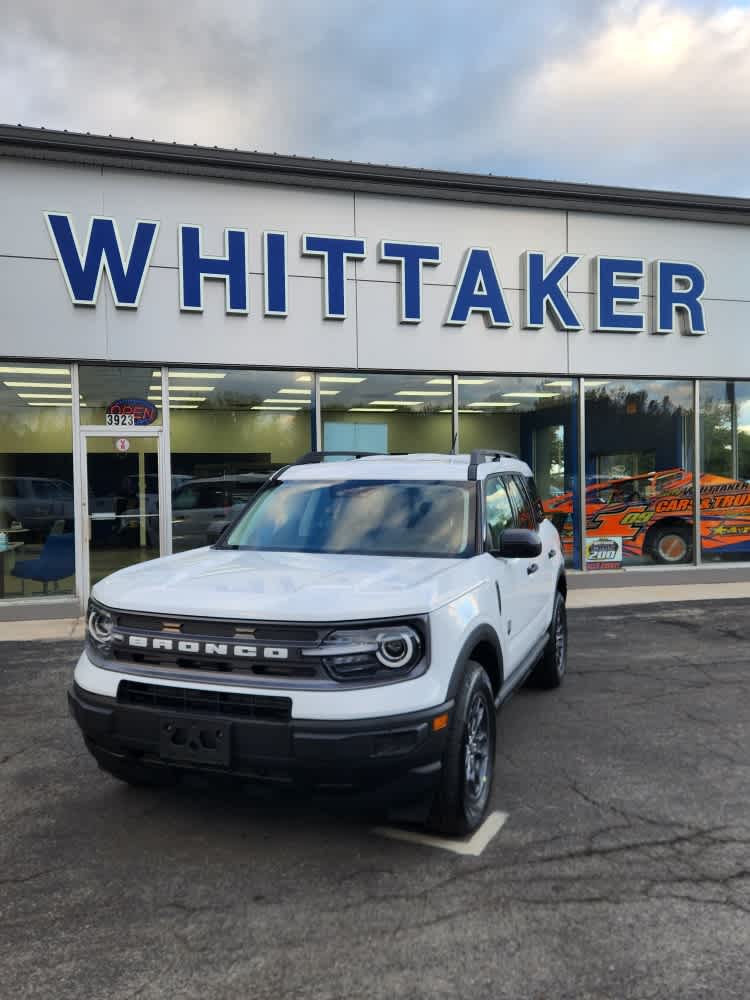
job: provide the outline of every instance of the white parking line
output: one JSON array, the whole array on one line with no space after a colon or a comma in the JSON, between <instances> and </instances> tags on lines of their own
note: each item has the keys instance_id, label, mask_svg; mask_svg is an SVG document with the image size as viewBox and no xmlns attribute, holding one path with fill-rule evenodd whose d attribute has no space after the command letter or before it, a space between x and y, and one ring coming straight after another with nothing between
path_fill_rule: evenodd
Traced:
<instances>
[{"instance_id":1,"label":"white parking line","mask_svg":"<svg viewBox=\"0 0 750 1000\"><path fill-rule=\"evenodd\" d=\"M497 834L509 818L509 814L499 811L495 811L489 815L482 825L471 837L463 839L454 839L439 837L393 827L374 827L371 832L387 838L445 850L459 855L479 857Z\"/></svg>"}]
</instances>

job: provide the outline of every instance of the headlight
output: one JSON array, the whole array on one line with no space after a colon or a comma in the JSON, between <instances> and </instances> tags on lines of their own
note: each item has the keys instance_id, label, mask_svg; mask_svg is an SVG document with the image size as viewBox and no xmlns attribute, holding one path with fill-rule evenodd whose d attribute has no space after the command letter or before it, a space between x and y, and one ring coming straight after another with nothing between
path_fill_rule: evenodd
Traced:
<instances>
[{"instance_id":1,"label":"headlight","mask_svg":"<svg viewBox=\"0 0 750 1000\"><path fill-rule=\"evenodd\" d=\"M97 605L90 603L89 606L87 620L87 628L89 636L96 646L101 647L105 647L110 643L114 626L114 619L110 612Z\"/></svg>"},{"instance_id":2,"label":"headlight","mask_svg":"<svg viewBox=\"0 0 750 1000\"><path fill-rule=\"evenodd\" d=\"M319 647L303 650L303 655L320 658L324 666L338 679L354 679L390 675L397 676L408 673L423 659L425 652L424 641L419 631L410 625L397 624L387 627L336 630L327 635Z\"/></svg>"}]
</instances>

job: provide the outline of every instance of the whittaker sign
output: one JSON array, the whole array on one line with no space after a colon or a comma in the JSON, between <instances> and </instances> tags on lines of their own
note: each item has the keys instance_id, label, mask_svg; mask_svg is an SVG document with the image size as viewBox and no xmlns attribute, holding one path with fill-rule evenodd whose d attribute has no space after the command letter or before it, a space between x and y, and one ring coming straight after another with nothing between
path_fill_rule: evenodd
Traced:
<instances>
[{"instance_id":1,"label":"whittaker sign","mask_svg":"<svg viewBox=\"0 0 750 1000\"><path fill-rule=\"evenodd\" d=\"M703 302L707 284L703 270L695 264L680 261L600 255L587 260L593 271L594 332L608 332L700 335L707 333ZM218 280L225 284L225 313L246 317L249 313L283 319L289 315L288 285L290 242L286 232L268 231L259 234L263 276L263 302L250 302L248 236L247 229L224 228L224 254L206 254L201 226L182 224L177 227L179 309L184 312L204 312L203 281ZM69 213L44 212L48 230L73 305L96 307L102 278L105 273L117 308L137 309L149 271L152 254L160 235L160 222L138 220L129 236L127 252L114 218L93 216L83 240L76 233ZM587 266L581 254L567 253L549 261L541 251L525 250L520 253L523 291L519 326L529 330L541 329L547 316L562 331L581 331L584 326L566 291L568 277L574 269ZM510 328L513 322L501 275L489 248L470 245L465 251L461 268L445 282L452 285L451 301L441 323L450 327L462 327L474 313L482 316L489 327ZM403 325L422 323L422 270L441 267L441 244L383 238L377 243L376 260L384 269L396 269L399 287L398 318ZM320 258L323 283L322 319L329 320L347 319L346 262L367 259L368 249L365 238L302 233L298 244L301 256ZM650 266L653 292L652 306L648 316L641 284Z\"/></svg>"}]
</instances>

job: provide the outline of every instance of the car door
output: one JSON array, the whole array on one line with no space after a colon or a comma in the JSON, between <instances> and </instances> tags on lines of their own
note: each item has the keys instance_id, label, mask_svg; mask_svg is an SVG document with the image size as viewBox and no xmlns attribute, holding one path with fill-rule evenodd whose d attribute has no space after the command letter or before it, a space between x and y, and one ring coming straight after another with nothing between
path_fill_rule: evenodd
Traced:
<instances>
[{"instance_id":1,"label":"car door","mask_svg":"<svg viewBox=\"0 0 750 1000\"><path fill-rule=\"evenodd\" d=\"M506 653L506 677L510 676L521 666L533 642L531 635L531 612L527 596L529 585L527 566L529 560L494 556L492 560L492 570L498 597L498 628L502 635ZM503 477L495 475L487 478L484 485L484 535L488 549L495 550L499 548L501 535L507 528L516 526L516 514Z\"/></svg>"},{"instance_id":2,"label":"car door","mask_svg":"<svg viewBox=\"0 0 750 1000\"><path fill-rule=\"evenodd\" d=\"M191 482L178 488L173 495L172 501L173 519L173 548L177 552L202 545L200 536L195 524L196 516L195 512L200 502L200 484Z\"/></svg>"},{"instance_id":3,"label":"car door","mask_svg":"<svg viewBox=\"0 0 750 1000\"><path fill-rule=\"evenodd\" d=\"M545 617L547 609L549 588L548 575L542 561L547 558L544 550L538 557L514 560L522 567L526 580L525 593L527 627L529 631L525 644L528 650L532 647L548 624ZM514 526L532 531L538 531L537 514L527 492L521 474L505 474L505 482L515 513Z\"/></svg>"}]
</instances>

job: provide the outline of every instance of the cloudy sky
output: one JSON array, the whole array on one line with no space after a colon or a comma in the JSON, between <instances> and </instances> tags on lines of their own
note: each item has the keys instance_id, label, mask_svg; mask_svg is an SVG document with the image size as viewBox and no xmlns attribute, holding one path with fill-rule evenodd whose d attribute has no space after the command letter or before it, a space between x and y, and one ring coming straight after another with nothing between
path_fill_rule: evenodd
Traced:
<instances>
[{"instance_id":1,"label":"cloudy sky","mask_svg":"<svg viewBox=\"0 0 750 1000\"><path fill-rule=\"evenodd\" d=\"M0 121L164 140L489 173L750 196L750 0L453 0L179 0L129 0L117 5L94 0L0 0L4 24L0 41Z\"/></svg>"}]
</instances>

